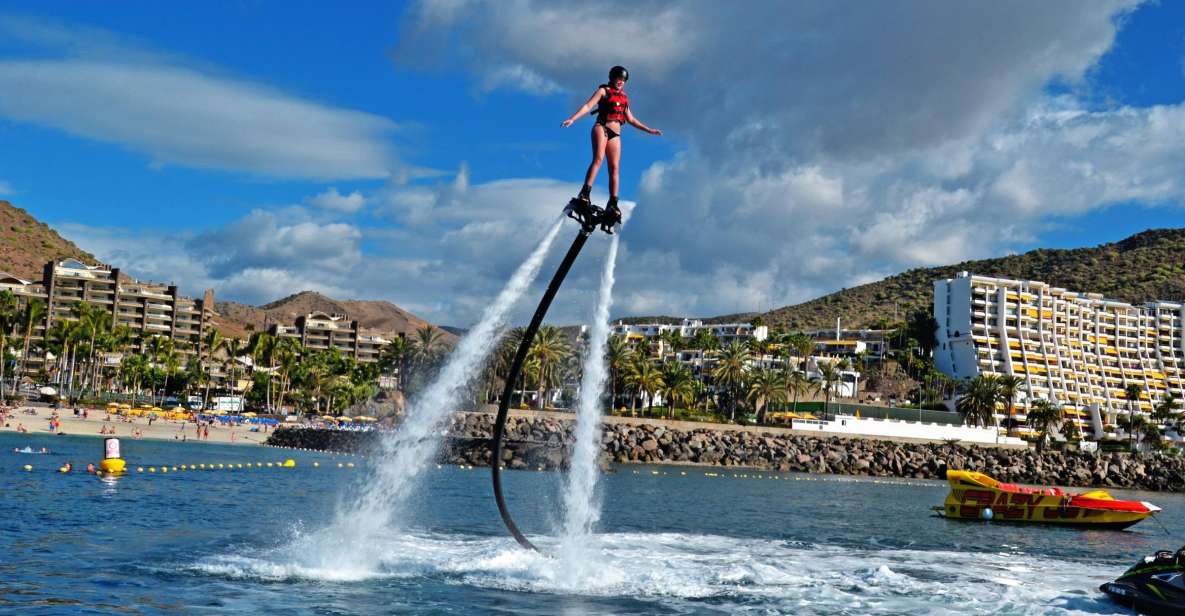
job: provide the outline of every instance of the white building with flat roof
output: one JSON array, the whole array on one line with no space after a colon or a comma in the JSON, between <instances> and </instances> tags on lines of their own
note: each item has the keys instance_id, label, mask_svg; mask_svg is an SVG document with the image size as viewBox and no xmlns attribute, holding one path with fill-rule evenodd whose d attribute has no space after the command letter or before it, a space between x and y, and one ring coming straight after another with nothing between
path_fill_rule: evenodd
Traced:
<instances>
[{"instance_id":1,"label":"white building with flat roof","mask_svg":"<svg viewBox=\"0 0 1185 616\"><path fill-rule=\"evenodd\" d=\"M1030 401L1046 398L1079 419L1080 427L1098 437L1112 433L1117 417L1130 411L1125 389L1132 384L1143 392L1135 403L1137 412L1148 413L1169 393L1185 398L1185 380L1181 371L1185 364L1185 303L1156 301L1139 306L1104 298L1101 294L1070 291L1041 282L996 278L961 272L956 278L934 281L934 317L938 324L935 367L954 379L968 379L983 375L1017 376L1023 380L1015 417L1022 420ZM999 408L1001 419L1008 411Z\"/></svg>"}]
</instances>

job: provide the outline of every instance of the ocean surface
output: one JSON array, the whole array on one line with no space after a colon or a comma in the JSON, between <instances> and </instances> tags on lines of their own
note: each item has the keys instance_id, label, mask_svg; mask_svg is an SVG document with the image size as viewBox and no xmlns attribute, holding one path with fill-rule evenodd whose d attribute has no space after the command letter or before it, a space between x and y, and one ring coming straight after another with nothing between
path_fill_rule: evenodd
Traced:
<instances>
[{"instance_id":1,"label":"ocean surface","mask_svg":"<svg viewBox=\"0 0 1185 616\"><path fill-rule=\"evenodd\" d=\"M1126 531L1093 531L953 521L933 517L928 509L946 496L944 482L870 479L679 467L619 467L602 481L603 516L586 561L576 566L520 549L503 531L491 494L488 469L431 468L403 527L358 548L378 558L320 559L317 544L342 500L366 483L368 462L360 458L263 448L123 440L123 450L133 472L108 483L79 471L64 476L55 470L68 459L78 468L101 458L101 439L17 435L0 433L0 614L395 614L1126 614L1096 590L1144 554L1185 544L1185 496L1115 491L1116 495L1150 501L1165 508L1158 521L1145 521ZM506 488L518 525L546 551L562 521L562 477L553 473L507 472ZM180 464L274 464L293 457L297 467L180 471ZM50 448L48 456L12 453L25 446Z\"/></svg>"}]
</instances>

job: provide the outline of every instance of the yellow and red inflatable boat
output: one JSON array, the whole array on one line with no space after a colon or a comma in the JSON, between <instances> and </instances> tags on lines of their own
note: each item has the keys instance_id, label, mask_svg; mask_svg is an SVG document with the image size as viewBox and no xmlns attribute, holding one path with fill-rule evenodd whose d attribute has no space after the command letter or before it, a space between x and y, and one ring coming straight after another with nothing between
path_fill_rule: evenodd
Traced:
<instances>
[{"instance_id":1,"label":"yellow and red inflatable boat","mask_svg":"<svg viewBox=\"0 0 1185 616\"><path fill-rule=\"evenodd\" d=\"M1158 512L1162 509L1147 502L1118 500L1103 490L1094 490L1078 494L1066 492L1058 488L1031 488L1000 482L982 473L970 471L948 470L946 475L951 488L942 506L932 508L941 516L954 519L985 520L1024 523L1044 523L1099 528L1123 529Z\"/></svg>"}]
</instances>

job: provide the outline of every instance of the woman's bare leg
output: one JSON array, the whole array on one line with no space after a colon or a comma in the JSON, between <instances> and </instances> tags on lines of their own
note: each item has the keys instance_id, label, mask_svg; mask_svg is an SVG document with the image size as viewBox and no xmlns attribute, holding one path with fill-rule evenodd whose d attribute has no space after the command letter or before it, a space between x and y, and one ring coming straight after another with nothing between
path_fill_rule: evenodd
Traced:
<instances>
[{"instance_id":1,"label":"woman's bare leg","mask_svg":"<svg viewBox=\"0 0 1185 616\"><path fill-rule=\"evenodd\" d=\"M605 148L605 153L607 158L609 175L609 189L610 197L614 198L618 196L619 186L619 166L621 154L622 140L618 137L617 139L609 140Z\"/></svg>"},{"instance_id":2,"label":"woman's bare leg","mask_svg":"<svg viewBox=\"0 0 1185 616\"><path fill-rule=\"evenodd\" d=\"M591 187L595 180L605 156L606 150L606 144L608 140L601 126L594 124L591 134L592 154L592 160L587 170L584 182L585 186Z\"/></svg>"}]
</instances>

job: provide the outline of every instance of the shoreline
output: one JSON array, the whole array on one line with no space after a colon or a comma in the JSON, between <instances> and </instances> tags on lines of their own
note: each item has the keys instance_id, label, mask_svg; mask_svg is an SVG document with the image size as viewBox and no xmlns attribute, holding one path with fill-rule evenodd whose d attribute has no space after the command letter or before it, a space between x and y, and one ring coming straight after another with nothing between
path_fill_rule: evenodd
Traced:
<instances>
[{"instance_id":1,"label":"shoreline","mask_svg":"<svg viewBox=\"0 0 1185 616\"><path fill-rule=\"evenodd\" d=\"M1002 482L1041 486L1130 489L1157 492L1185 492L1185 458L1167 454L1093 454L1081 452L1037 452L1032 449L1010 449L959 443L915 443L869 438L851 438L815 433L797 434L784 431L714 430L701 426L689 431L648 423L607 422L602 427L600 462L602 466L644 464L857 476L944 480L948 469L980 471ZM571 420L512 415L507 423L501 465L508 470L561 470L567 467L574 439ZM493 417L485 413L454 413L435 463L488 468ZM272 446L367 455L374 450L383 432L356 432L306 428L280 428L265 443Z\"/></svg>"},{"instance_id":2,"label":"shoreline","mask_svg":"<svg viewBox=\"0 0 1185 616\"><path fill-rule=\"evenodd\" d=\"M191 421L156 419L150 423L147 418L110 415L103 409L85 408L88 417L75 416L72 408L57 408L61 434L72 436L101 437L114 436L124 440L143 440L194 443L212 443L228 445L241 445L262 446L272 432L251 432L244 426L228 427L215 422L209 424L209 439L195 439L197 424ZM53 408L26 405L8 409L6 420L0 423L0 432L11 433L22 433L18 427L23 426L25 434L51 436L56 435L49 427L50 420L55 412ZM105 425L114 430L114 434L100 434ZM134 431L139 431L140 436L135 436Z\"/></svg>"}]
</instances>

